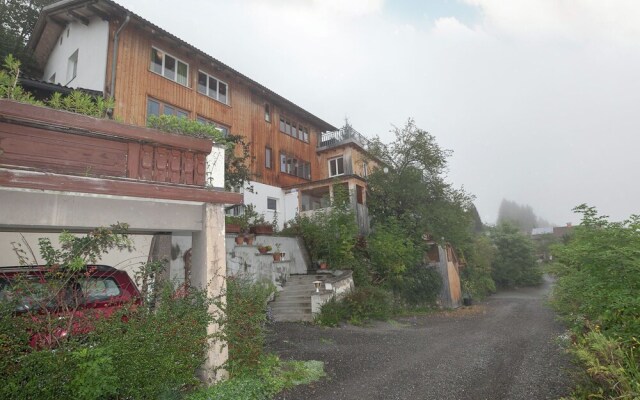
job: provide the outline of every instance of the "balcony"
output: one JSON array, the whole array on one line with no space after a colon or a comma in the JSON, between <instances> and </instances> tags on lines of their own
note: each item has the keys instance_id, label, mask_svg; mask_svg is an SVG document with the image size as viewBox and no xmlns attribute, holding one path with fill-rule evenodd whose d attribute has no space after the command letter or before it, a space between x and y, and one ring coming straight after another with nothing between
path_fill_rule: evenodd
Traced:
<instances>
[{"instance_id":1,"label":"balcony","mask_svg":"<svg viewBox=\"0 0 640 400\"><path fill-rule=\"evenodd\" d=\"M367 151L370 144L370 141L362 134L357 131L347 124L338 131L326 132L322 133L320 141L318 146L318 150L324 150L344 144L349 143L353 143Z\"/></svg>"}]
</instances>

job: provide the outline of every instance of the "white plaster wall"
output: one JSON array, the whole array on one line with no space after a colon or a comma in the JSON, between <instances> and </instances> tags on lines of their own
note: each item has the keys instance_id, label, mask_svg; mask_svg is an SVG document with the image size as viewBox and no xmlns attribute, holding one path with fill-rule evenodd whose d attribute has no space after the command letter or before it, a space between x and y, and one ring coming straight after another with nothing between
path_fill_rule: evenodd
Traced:
<instances>
[{"instance_id":1,"label":"white plaster wall","mask_svg":"<svg viewBox=\"0 0 640 400\"><path fill-rule=\"evenodd\" d=\"M224 149L222 146L214 144L210 153L206 159L206 185L217 188L224 188L225 171L224 170Z\"/></svg>"},{"instance_id":2,"label":"white plaster wall","mask_svg":"<svg viewBox=\"0 0 640 400\"><path fill-rule=\"evenodd\" d=\"M29 246L35 254L37 263L42 265L43 261L38 250L38 238L49 238L54 248L59 248L58 234L54 233L38 233L0 232L0 266L12 266L20 264L12 246L11 242L21 243L24 250L29 253ZM107 265L129 272L128 273L133 281L135 278L135 273L139 268L141 264L146 262L148 258L152 237L152 235L130 235L134 245L135 250L131 252L125 251L113 250L103 256L97 263Z\"/></svg>"},{"instance_id":3,"label":"white plaster wall","mask_svg":"<svg viewBox=\"0 0 640 400\"><path fill-rule=\"evenodd\" d=\"M255 206L255 211L260 214L264 214L266 222L272 222L275 214L273 210L267 210L267 198L269 197L277 199L277 215L279 228L283 229L284 223L289 219L285 219L285 196L284 192L281 188L252 181L248 184L253 187L253 193L245 188L244 193L244 205L251 204Z\"/></svg>"},{"instance_id":4,"label":"white plaster wall","mask_svg":"<svg viewBox=\"0 0 640 400\"><path fill-rule=\"evenodd\" d=\"M82 88L103 91L105 86L109 29L109 23L99 18L92 18L88 26L76 22L70 23L61 34L62 43L59 38L50 55L44 70L43 80L48 81L52 74L56 74L55 83L77 88ZM74 53L79 48L76 78L71 81L67 82L67 66L69 57Z\"/></svg>"},{"instance_id":5,"label":"white plaster wall","mask_svg":"<svg viewBox=\"0 0 640 400\"><path fill-rule=\"evenodd\" d=\"M299 200L298 202L299 190L295 189L285 194L284 205L284 215L283 222L289 221L295 218L298 213L298 208Z\"/></svg>"},{"instance_id":6,"label":"white plaster wall","mask_svg":"<svg viewBox=\"0 0 640 400\"><path fill-rule=\"evenodd\" d=\"M297 238L289 237L265 235L256 235L253 246L241 245L235 245L235 235L226 235L226 241L227 263L228 270L230 274L235 274L239 272L243 272L255 275L260 266L265 262L270 264L274 263L271 255L259 255L257 247L263 245L268 245L272 247L271 253L277 251L277 246L280 245L280 251L285 253L284 260L288 263L287 270L289 274L306 274L308 269L307 263L300 248L300 244Z\"/></svg>"}]
</instances>

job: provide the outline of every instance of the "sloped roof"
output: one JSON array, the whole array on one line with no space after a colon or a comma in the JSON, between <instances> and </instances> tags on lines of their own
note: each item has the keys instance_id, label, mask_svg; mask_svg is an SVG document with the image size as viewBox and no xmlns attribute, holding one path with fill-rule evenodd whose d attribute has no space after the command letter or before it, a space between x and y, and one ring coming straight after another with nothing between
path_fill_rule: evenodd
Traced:
<instances>
[{"instance_id":1,"label":"sloped roof","mask_svg":"<svg viewBox=\"0 0 640 400\"><path fill-rule=\"evenodd\" d=\"M87 24L90 18L97 16L105 20L110 20L115 17L124 17L128 14L132 21L149 28L156 34L163 36L192 51L211 62L217 67L229 72L242 80L261 94L275 103L291 109L298 114L316 124L323 131L334 131L338 129L271 90L239 72L192 45L111 0L63 0L43 8L29 41L28 47L33 51L36 60L41 68L44 66L60 35L69 22L76 21Z\"/></svg>"}]
</instances>

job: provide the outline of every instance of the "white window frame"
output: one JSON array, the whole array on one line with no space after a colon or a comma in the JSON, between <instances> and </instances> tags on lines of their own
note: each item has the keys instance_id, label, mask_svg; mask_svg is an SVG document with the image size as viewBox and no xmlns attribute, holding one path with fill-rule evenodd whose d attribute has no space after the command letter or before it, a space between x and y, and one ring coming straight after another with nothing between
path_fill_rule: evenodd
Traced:
<instances>
[{"instance_id":1,"label":"white window frame","mask_svg":"<svg viewBox=\"0 0 640 400\"><path fill-rule=\"evenodd\" d=\"M152 62L150 58L149 62L149 71L165 78L176 83L189 88L189 73L190 67L188 63L161 49L154 46L151 47L153 55L153 51L158 51L162 53L162 60L161 71L159 72L154 71L152 67ZM176 61L175 68L175 76L173 79L165 75L165 71L166 55L172 58ZM178 80L178 69L178 63L184 64L187 68L186 75L184 84Z\"/></svg>"},{"instance_id":2,"label":"white window frame","mask_svg":"<svg viewBox=\"0 0 640 400\"><path fill-rule=\"evenodd\" d=\"M229 105L230 97L230 91L228 83L216 77L201 70L198 70L198 74L196 84L196 90L198 93L206 96L224 104ZM203 74L207 77L206 82L206 90L205 88L206 93L202 93L200 90L200 83L199 85L200 78L199 74ZM210 87L209 89L210 78L215 79L217 83L217 87L215 90L216 97L210 95ZM226 97L225 101L220 100L220 90L219 92L220 82L226 86Z\"/></svg>"},{"instance_id":3,"label":"white window frame","mask_svg":"<svg viewBox=\"0 0 640 400\"><path fill-rule=\"evenodd\" d=\"M339 157L335 157L328 160L329 176L329 177L340 176L345 174L344 156L337 156ZM340 172L338 166L339 168L338 160L342 158L342 172ZM336 174L332 174L332 163L335 163L335 166Z\"/></svg>"}]
</instances>

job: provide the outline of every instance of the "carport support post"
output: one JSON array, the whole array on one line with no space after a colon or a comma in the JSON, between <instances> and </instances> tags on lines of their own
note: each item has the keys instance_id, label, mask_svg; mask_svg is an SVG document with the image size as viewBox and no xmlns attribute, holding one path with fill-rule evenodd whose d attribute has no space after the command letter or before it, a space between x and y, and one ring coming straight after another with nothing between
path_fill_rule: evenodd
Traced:
<instances>
[{"instance_id":1,"label":"carport support post","mask_svg":"<svg viewBox=\"0 0 640 400\"><path fill-rule=\"evenodd\" d=\"M203 205L202 230L192 234L192 263L191 280L192 284L201 288L207 288L209 297L214 298L223 295L226 285L226 265L225 234L224 229L225 223L223 205L207 203ZM211 345L208 352L207 359L201 370L201 378L207 385L228 377L227 372L220 368L226 361L228 357L227 347L218 341L214 341ZM208 326L208 334L215 334L220 328L216 323ZM218 308L212 305L210 309L211 314L219 312ZM221 300L226 301L224 295Z\"/></svg>"}]
</instances>

